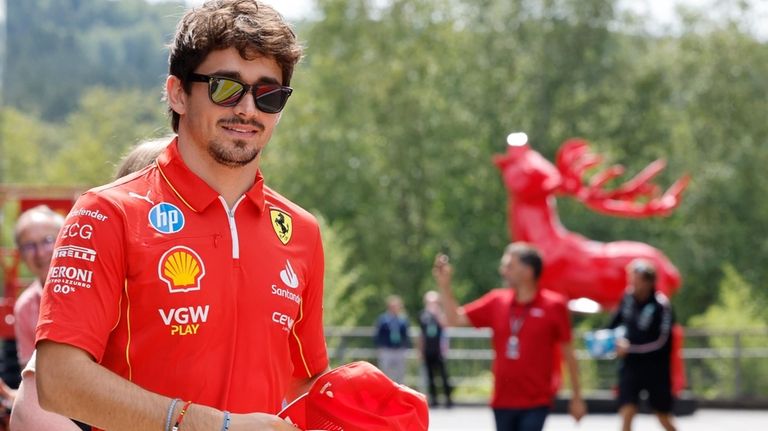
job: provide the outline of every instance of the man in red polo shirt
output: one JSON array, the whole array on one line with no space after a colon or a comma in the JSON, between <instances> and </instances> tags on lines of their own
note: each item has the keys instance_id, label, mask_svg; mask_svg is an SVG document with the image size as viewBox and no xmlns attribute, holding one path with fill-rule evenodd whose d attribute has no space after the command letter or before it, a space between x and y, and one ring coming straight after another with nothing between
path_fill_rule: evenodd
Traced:
<instances>
[{"instance_id":1,"label":"man in red polo shirt","mask_svg":"<svg viewBox=\"0 0 768 431\"><path fill-rule=\"evenodd\" d=\"M84 194L70 212L61 231L44 292L37 335L37 373L40 402L44 408L109 431L135 429L194 430L290 430L295 428L276 416L284 400L290 401L302 393L329 366L322 327L323 251L318 224L313 216L266 186L259 169L260 153L270 138L292 89L287 86L302 51L291 29L272 8L255 0L210 1L184 15L171 46L166 92L176 136L152 166Z\"/></svg>"},{"instance_id":2,"label":"man in red polo shirt","mask_svg":"<svg viewBox=\"0 0 768 431\"><path fill-rule=\"evenodd\" d=\"M560 349L568 369L573 394L569 406L570 413L578 422L586 412L586 406L581 397L577 363L572 349L570 320L564 297L556 293L538 289L537 282L542 270L542 260L536 249L524 243L511 243L506 249L502 257L499 269L505 288L492 290L480 298L462 307L458 306L451 289L452 268L446 255L437 255L432 272L440 289L449 325L487 327L493 330L492 340L495 356L492 368L495 382L491 406L494 411L497 431L541 431L557 390L555 362L553 358L559 357L556 350Z\"/></svg>"}]
</instances>

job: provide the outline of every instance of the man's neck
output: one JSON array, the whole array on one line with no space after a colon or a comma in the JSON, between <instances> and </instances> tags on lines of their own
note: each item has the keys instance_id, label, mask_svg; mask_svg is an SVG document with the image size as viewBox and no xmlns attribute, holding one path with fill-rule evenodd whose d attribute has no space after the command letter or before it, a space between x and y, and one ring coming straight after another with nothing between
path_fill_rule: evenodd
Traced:
<instances>
[{"instance_id":1,"label":"man's neck","mask_svg":"<svg viewBox=\"0 0 768 431\"><path fill-rule=\"evenodd\" d=\"M515 302L523 304L527 304L531 302L535 299L537 291L538 290L535 284L523 284L515 288L516 295L515 298Z\"/></svg>"},{"instance_id":2,"label":"man's neck","mask_svg":"<svg viewBox=\"0 0 768 431\"><path fill-rule=\"evenodd\" d=\"M223 197L229 208L232 208L240 197L253 186L258 168L260 156L246 166L233 168L217 163L208 153L202 153L200 149L191 143L183 143L180 135L179 140L179 152L182 159L189 169Z\"/></svg>"},{"instance_id":3,"label":"man's neck","mask_svg":"<svg viewBox=\"0 0 768 431\"><path fill-rule=\"evenodd\" d=\"M633 292L633 296L638 303L643 304L649 302L654 293L653 291L647 293L641 294L637 292Z\"/></svg>"}]
</instances>

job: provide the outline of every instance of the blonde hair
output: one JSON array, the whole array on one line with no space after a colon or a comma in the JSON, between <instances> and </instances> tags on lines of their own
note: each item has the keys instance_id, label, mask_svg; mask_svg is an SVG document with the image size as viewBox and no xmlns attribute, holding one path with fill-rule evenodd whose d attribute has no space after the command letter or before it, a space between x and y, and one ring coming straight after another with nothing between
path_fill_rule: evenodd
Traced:
<instances>
[{"instance_id":1,"label":"blonde hair","mask_svg":"<svg viewBox=\"0 0 768 431\"><path fill-rule=\"evenodd\" d=\"M115 180L124 176L142 169L147 166L153 163L158 156L167 146L172 138L171 136L142 141L135 145L128 153L124 155L120 162L117 166L114 178Z\"/></svg>"}]
</instances>

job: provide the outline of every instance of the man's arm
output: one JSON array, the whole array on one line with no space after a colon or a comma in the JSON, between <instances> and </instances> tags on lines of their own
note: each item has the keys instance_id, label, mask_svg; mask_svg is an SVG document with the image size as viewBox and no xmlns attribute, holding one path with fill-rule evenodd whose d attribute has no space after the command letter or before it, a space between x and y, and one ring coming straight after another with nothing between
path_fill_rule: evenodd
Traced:
<instances>
[{"instance_id":1,"label":"man's arm","mask_svg":"<svg viewBox=\"0 0 768 431\"><path fill-rule=\"evenodd\" d=\"M148 391L113 373L95 362L87 352L73 346L44 340L38 343L37 362L37 387L40 404L44 409L111 431L146 429L161 429L165 424L171 399ZM223 421L223 413L213 408L193 403L183 417L184 431L207 431L221 429ZM264 430L296 431L293 426L273 415L254 413L246 415L232 415L229 431ZM183 404L178 402L172 414L172 423L179 417Z\"/></svg>"},{"instance_id":2,"label":"man's arm","mask_svg":"<svg viewBox=\"0 0 768 431\"><path fill-rule=\"evenodd\" d=\"M643 343L634 343L628 342L626 353L635 353L642 354L660 350L666 345L670 338L672 329L673 317L671 307L668 302L659 302L654 319L653 323L647 331L650 334L658 333L658 336L650 341Z\"/></svg>"},{"instance_id":3,"label":"man's arm","mask_svg":"<svg viewBox=\"0 0 768 431\"><path fill-rule=\"evenodd\" d=\"M17 395L12 408L10 422L10 431L40 430L57 431L80 431L80 429L71 419L43 410L39 404L37 394L35 372L27 371L23 373L23 378L18 390Z\"/></svg>"},{"instance_id":4,"label":"man's arm","mask_svg":"<svg viewBox=\"0 0 768 431\"><path fill-rule=\"evenodd\" d=\"M471 326L471 323L464 312L463 308L459 306L453 294L451 285L453 269L450 264L447 256L443 254L438 254L435 259L434 265L432 271L438 287L441 293L441 299L445 313L447 323L451 326Z\"/></svg>"},{"instance_id":5,"label":"man's arm","mask_svg":"<svg viewBox=\"0 0 768 431\"><path fill-rule=\"evenodd\" d=\"M330 368L327 368L321 372L320 372L309 378L300 378L292 377L289 383L289 387L286 393L285 398L287 403L289 403L308 391L311 386L317 378L326 372L330 370Z\"/></svg>"},{"instance_id":6,"label":"man's arm","mask_svg":"<svg viewBox=\"0 0 768 431\"><path fill-rule=\"evenodd\" d=\"M580 385L578 363L574 353L573 347L570 342L561 343L561 351L568 370L568 374L571 382L572 396L569 402L569 412L574 419L578 422L582 417L586 415L587 409L586 404L583 399L581 394Z\"/></svg>"}]
</instances>

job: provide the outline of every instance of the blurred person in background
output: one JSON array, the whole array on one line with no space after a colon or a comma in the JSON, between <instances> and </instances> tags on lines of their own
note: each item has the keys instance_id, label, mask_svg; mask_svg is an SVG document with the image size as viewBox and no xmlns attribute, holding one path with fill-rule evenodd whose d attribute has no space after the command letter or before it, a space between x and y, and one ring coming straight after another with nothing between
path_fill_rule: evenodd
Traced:
<instances>
[{"instance_id":1,"label":"blurred person in background","mask_svg":"<svg viewBox=\"0 0 768 431\"><path fill-rule=\"evenodd\" d=\"M577 361L573 352L570 318L565 298L554 292L539 289L538 283L543 267L542 259L535 247L517 241L507 246L501 259L499 270L504 287L492 290L473 302L460 307L455 299L451 286L453 270L446 255L437 254L432 271L438 285L449 325L492 328L492 342L495 355L493 362L494 388L491 403L494 413L497 431L542 431L557 392L556 371L559 348L567 367L573 393L569 403L569 412L577 422L586 414L586 405L581 396Z\"/></svg>"},{"instance_id":2,"label":"blurred person in background","mask_svg":"<svg viewBox=\"0 0 768 431\"><path fill-rule=\"evenodd\" d=\"M15 332L19 365L23 368L31 358L35 347L35 332L38 322L41 298L45 281L49 271L54 250L54 244L60 230L64 224L64 217L43 204L27 210L20 215L15 226L14 236L17 248L21 259L34 277L32 283L21 293L14 306Z\"/></svg>"},{"instance_id":3,"label":"blurred person in background","mask_svg":"<svg viewBox=\"0 0 768 431\"><path fill-rule=\"evenodd\" d=\"M35 372L36 368L36 354L34 351L21 374L22 380L18 390L14 394L14 398L10 421L10 431L36 430L59 431L71 431L90 430L90 427L84 424L75 422L63 416L43 410L40 406L37 393ZM122 158L116 169L115 179L119 178L142 169L153 163L157 157L168 144L169 138L158 139L140 142ZM62 222L63 217L59 216Z\"/></svg>"},{"instance_id":4,"label":"blurred person in background","mask_svg":"<svg viewBox=\"0 0 768 431\"><path fill-rule=\"evenodd\" d=\"M423 297L424 308L419 316L420 335L418 339L419 352L426 372L430 406L434 407L439 405L436 377L440 377L445 398L446 407L452 407L453 403L451 396L453 388L450 384L444 355L447 348L447 337L444 330L446 325L445 316L441 308L439 292L430 289Z\"/></svg>"},{"instance_id":5,"label":"blurred person in background","mask_svg":"<svg viewBox=\"0 0 768 431\"><path fill-rule=\"evenodd\" d=\"M674 322L674 316L670 301L666 296L656 290L656 270L651 262L643 259L634 259L627 267L628 288L610 324L610 329L622 328L623 337L616 341L616 353L619 360L618 379L619 383L618 400L623 431L631 431L633 418L637 415L640 391L647 391L649 404L665 431L676 431L672 416L673 398L671 378L671 333Z\"/></svg>"},{"instance_id":6,"label":"blurred person in background","mask_svg":"<svg viewBox=\"0 0 768 431\"><path fill-rule=\"evenodd\" d=\"M391 379L399 383L404 383L406 371L406 364L408 351L412 347L408 332L409 324L404 308L402 298L396 295L390 295L386 300L386 311L379 316L375 324L374 343L377 349L378 361L378 367Z\"/></svg>"}]
</instances>

